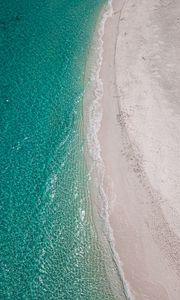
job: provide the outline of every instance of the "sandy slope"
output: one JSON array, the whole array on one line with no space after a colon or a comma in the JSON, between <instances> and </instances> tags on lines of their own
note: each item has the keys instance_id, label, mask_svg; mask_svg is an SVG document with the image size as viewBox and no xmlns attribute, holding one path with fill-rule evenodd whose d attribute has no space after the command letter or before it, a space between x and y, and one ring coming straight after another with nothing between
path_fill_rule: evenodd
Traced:
<instances>
[{"instance_id":1,"label":"sandy slope","mask_svg":"<svg viewBox=\"0 0 180 300\"><path fill-rule=\"evenodd\" d=\"M106 180L109 185L109 201L110 219L114 234L117 251L123 264L125 276L130 285L136 299L166 300L167 299L176 300L180 299L180 96L180 3L176 0L172 1L164 0L131 0L127 1L113 0L114 15L106 23L104 39L104 55L101 76L104 84L103 111L103 117L101 129L99 135L104 163L106 168Z\"/></svg>"}]
</instances>

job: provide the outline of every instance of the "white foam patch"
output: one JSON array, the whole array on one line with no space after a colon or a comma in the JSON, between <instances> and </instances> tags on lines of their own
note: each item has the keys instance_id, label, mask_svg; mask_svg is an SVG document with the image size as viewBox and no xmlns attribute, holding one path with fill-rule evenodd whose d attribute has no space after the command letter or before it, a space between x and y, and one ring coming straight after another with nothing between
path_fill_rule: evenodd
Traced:
<instances>
[{"instance_id":1,"label":"white foam patch","mask_svg":"<svg viewBox=\"0 0 180 300\"><path fill-rule=\"evenodd\" d=\"M108 4L107 8L101 20L98 31L98 35L96 47L96 53L95 55L97 56L96 63L92 71L90 79L93 86L95 87L94 92L94 99L93 99L89 109L89 124L87 135L89 150L91 157L96 161L102 162L102 159L100 153L101 152L100 145L98 139L98 133L100 129L102 118L102 108L101 101L103 94L103 83L100 77L100 72L102 64L103 58L103 39L105 24L108 18L112 16L113 14L112 1L110 0Z\"/></svg>"},{"instance_id":2,"label":"white foam patch","mask_svg":"<svg viewBox=\"0 0 180 300\"><path fill-rule=\"evenodd\" d=\"M102 107L102 99L104 91L103 87L103 83L100 77L100 73L103 60L103 43L104 45L103 39L106 21L113 15L113 11L112 0L109 0L107 7L101 20L99 25L97 41L96 42L95 53L96 61L94 64L90 77L90 85L94 91L94 96L90 105L89 109L87 134L87 138L89 154L95 163L96 173L98 180L97 186L99 187L104 206L102 213L102 216L105 222L106 228L108 235L108 240L110 244L111 248L113 252L114 259L121 275L127 296L127 299L133 300L134 298L130 290L129 285L125 279L124 273L122 268L123 264L120 260L119 256L115 249L115 244L112 227L110 226L109 217L108 201L104 186L105 167L101 155L101 150L100 143L98 138L98 134L101 126L103 110Z\"/></svg>"}]
</instances>

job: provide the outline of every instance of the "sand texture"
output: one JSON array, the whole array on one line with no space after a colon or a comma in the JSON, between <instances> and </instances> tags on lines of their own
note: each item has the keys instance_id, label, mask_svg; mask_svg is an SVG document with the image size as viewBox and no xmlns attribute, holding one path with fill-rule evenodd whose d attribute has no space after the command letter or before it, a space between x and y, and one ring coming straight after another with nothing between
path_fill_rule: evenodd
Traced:
<instances>
[{"instance_id":1,"label":"sand texture","mask_svg":"<svg viewBox=\"0 0 180 300\"><path fill-rule=\"evenodd\" d=\"M180 37L180 2L176 0L172 1L164 0L132 0L127 1L113 0L113 14L107 21L105 27L103 60L100 75L103 82L104 94L102 98L103 113L99 138L101 149L101 154L105 167L105 174L108 197L110 221L113 231L115 242L115 247L123 266L124 275L136 300L180 300Z\"/></svg>"}]
</instances>

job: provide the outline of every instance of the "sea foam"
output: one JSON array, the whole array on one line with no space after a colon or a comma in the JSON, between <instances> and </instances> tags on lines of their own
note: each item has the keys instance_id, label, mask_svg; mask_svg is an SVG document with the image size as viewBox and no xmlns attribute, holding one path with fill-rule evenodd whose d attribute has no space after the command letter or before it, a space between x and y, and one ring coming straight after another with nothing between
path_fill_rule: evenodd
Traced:
<instances>
[{"instance_id":1,"label":"sea foam","mask_svg":"<svg viewBox=\"0 0 180 300\"><path fill-rule=\"evenodd\" d=\"M107 195L105 191L105 166L101 154L101 147L98 136L101 126L103 111L102 102L102 98L104 93L103 82L100 76L101 69L103 61L104 43L103 39L105 30L105 26L108 19L113 16L114 11L113 10L112 0L109 0L99 23L97 31L95 35L95 41L93 44L92 54L93 58L93 65L91 68L91 72L88 85L88 92L90 89L91 96L89 100L88 120L87 133L88 152L92 162L90 169L90 173L96 174L96 180L93 181L96 182L96 187L99 191L100 196L102 203L100 215L104 221L106 234L106 237L108 241L114 262L117 267L118 271L118 275L121 281L124 290L124 294L125 298L133 300L134 298L130 290L129 285L125 278L123 270L123 265L115 248L115 242L112 228L110 224L109 217L108 199Z\"/></svg>"}]
</instances>

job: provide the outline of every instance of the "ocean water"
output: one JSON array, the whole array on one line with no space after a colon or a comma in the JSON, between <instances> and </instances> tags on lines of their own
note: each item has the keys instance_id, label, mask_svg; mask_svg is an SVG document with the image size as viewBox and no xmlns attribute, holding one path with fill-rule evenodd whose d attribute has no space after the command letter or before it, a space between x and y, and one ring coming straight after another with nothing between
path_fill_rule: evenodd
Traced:
<instances>
[{"instance_id":1,"label":"ocean water","mask_svg":"<svg viewBox=\"0 0 180 300\"><path fill-rule=\"evenodd\" d=\"M110 280L111 275L116 273L116 267L111 260L110 255L101 245L93 218L91 199L88 183L88 173L84 156L84 141L82 119L82 105L84 89L84 73L89 47L99 12L105 0L5 0L0 2L0 92L0 131L0 159L1 163L0 186L1 199L0 206L0 299L34 299L95 300L118 299L119 295L115 294L115 290L121 289L118 282L114 282L116 275Z\"/></svg>"}]
</instances>

